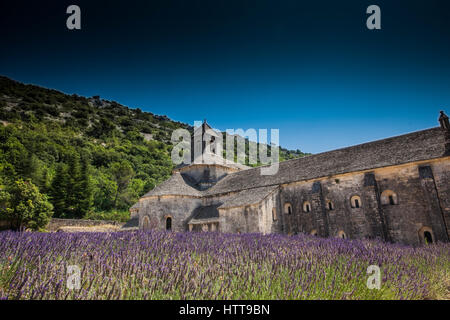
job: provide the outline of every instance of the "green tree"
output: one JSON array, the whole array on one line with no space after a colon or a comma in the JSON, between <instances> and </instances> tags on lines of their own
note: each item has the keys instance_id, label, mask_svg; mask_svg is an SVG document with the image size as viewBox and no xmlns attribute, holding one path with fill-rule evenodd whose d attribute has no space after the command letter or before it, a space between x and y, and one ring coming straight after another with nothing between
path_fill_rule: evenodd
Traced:
<instances>
[{"instance_id":1,"label":"green tree","mask_svg":"<svg viewBox=\"0 0 450 320\"><path fill-rule=\"evenodd\" d=\"M110 167L110 171L117 185L117 189L114 200L114 208L117 208L117 204L118 200L120 194L126 190L131 180L134 175L134 171L131 165L128 161L123 161L121 162L116 162L112 163Z\"/></svg>"},{"instance_id":2,"label":"green tree","mask_svg":"<svg viewBox=\"0 0 450 320\"><path fill-rule=\"evenodd\" d=\"M109 210L113 208L115 196L117 192L117 184L113 179L110 174L109 174L103 170L98 170L94 176L93 174L94 186L94 205L97 211L102 211Z\"/></svg>"},{"instance_id":3,"label":"green tree","mask_svg":"<svg viewBox=\"0 0 450 320\"><path fill-rule=\"evenodd\" d=\"M90 173L90 168L88 158L83 156L81 166L81 172L79 184L78 183L79 188L77 192L79 196L78 200L77 209L77 217L83 217L92 209L93 203L93 186Z\"/></svg>"},{"instance_id":4,"label":"green tree","mask_svg":"<svg viewBox=\"0 0 450 320\"><path fill-rule=\"evenodd\" d=\"M14 178L16 175L15 169L13 165L5 161L6 162L0 163L0 185L4 185L11 184L14 180Z\"/></svg>"},{"instance_id":5,"label":"green tree","mask_svg":"<svg viewBox=\"0 0 450 320\"><path fill-rule=\"evenodd\" d=\"M26 228L30 228L34 230L41 230L46 226L53 214L53 207L46 195L40 193L39 190L29 179L25 181L21 179L19 179L5 189L0 191L0 219L9 221L12 228L16 230Z\"/></svg>"},{"instance_id":6,"label":"green tree","mask_svg":"<svg viewBox=\"0 0 450 320\"><path fill-rule=\"evenodd\" d=\"M41 172L38 178L38 182L37 184L41 192L47 194L49 191L49 170L44 164L41 168Z\"/></svg>"},{"instance_id":7,"label":"green tree","mask_svg":"<svg viewBox=\"0 0 450 320\"><path fill-rule=\"evenodd\" d=\"M81 174L81 168L79 156L78 154L74 152L70 154L68 161L68 169L67 173L68 177L68 183L66 184L65 201L66 208L67 212L66 212L69 217L79 217L78 206L80 198L82 195L81 180L80 182Z\"/></svg>"},{"instance_id":8,"label":"green tree","mask_svg":"<svg viewBox=\"0 0 450 320\"><path fill-rule=\"evenodd\" d=\"M86 156L80 160L80 156L76 152L72 152L69 156L68 161L68 165L59 164L50 191L53 205L54 203L56 216L61 217L82 218L92 208L93 202L93 188L90 173L89 162Z\"/></svg>"},{"instance_id":9,"label":"green tree","mask_svg":"<svg viewBox=\"0 0 450 320\"><path fill-rule=\"evenodd\" d=\"M67 199L68 185L70 182L70 178L68 174L67 167L64 163L59 163L57 166L55 176L53 179L50 190L51 201L54 207L55 217L62 217L67 210L67 206L66 201Z\"/></svg>"}]
</instances>

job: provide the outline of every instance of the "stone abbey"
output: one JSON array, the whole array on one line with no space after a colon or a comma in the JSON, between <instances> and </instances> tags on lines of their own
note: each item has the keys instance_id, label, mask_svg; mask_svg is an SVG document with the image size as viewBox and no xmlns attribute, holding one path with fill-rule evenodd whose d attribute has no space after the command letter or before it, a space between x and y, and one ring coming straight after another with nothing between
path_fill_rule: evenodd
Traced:
<instances>
[{"instance_id":1,"label":"stone abbey","mask_svg":"<svg viewBox=\"0 0 450 320\"><path fill-rule=\"evenodd\" d=\"M291 160L280 162L277 175L261 175L261 167L251 168L223 159L219 159L202 143L201 158L190 164L178 165L169 179L146 194L131 209L131 219L127 226L137 226L142 230L155 229L179 231L215 231L231 233L275 233L292 234L305 233L323 237L337 237L354 239L377 238L387 241L414 245L440 241L449 242L450 210L450 127L448 117L441 111L438 127ZM201 130L202 137L211 128L206 122L195 130Z\"/></svg>"}]
</instances>

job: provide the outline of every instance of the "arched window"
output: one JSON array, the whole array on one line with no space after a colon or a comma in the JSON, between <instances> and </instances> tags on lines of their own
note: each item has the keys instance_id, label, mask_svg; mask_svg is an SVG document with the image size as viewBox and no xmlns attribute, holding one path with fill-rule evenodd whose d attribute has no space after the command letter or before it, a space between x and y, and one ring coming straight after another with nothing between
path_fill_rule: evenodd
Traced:
<instances>
[{"instance_id":1,"label":"arched window","mask_svg":"<svg viewBox=\"0 0 450 320\"><path fill-rule=\"evenodd\" d=\"M309 213L311 210L311 205L309 201L304 201L303 204L303 211L307 213Z\"/></svg>"},{"instance_id":2,"label":"arched window","mask_svg":"<svg viewBox=\"0 0 450 320\"><path fill-rule=\"evenodd\" d=\"M142 222L142 230L146 231L150 230L150 221L148 216L144 216Z\"/></svg>"},{"instance_id":3,"label":"arched window","mask_svg":"<svg viewBox=\"0 0 450 320\"><path fill-rule=\"evenodd\" d=\"M216 137L212 136L210 142L210 146L212 154L213 153L215 153L215 146L214 141L215 143L215 138Z\"/></svg>"},{"instance_id":4,"label":"arched window","mask_svg":"<svg viewBox=\"0 0 450 320\"><path fill-rule=\"evenodd\" d=\"M276 222L277 218L276 208L273 208L272 211L272 218L274 222L275 220Z\"/></svg>"},{"instance_id":5,"label":"arched window","mask_svg":"<svg viewBox=\"0 0 450 320\"><path fill-rule=\"evenodd\" d=\"M422 243L426 244L430 244L434 243L434 235L431 228L427 227L424 227L419 230L419 236L420 238Z\"/></svg>"},{"instance_id":6,"label":"arched window","mask_svg":"<svg viewBox=\"0 0 450 320\"><path fill-rule=\"evenodd\" d=\"M334 210L334 205L332 201L328 200L327 199L326 204L327 209L331 211L332 210Z\"/></svg>"},{"instance_id":7,"label":"arched window","mask_svg":"<svg viewBox=\"0 0 450 320\"><path fill-rule=\"evenodd\" d=\"M313 236L317 236L318 234L317 230L315 229L314 229L309 233Z\"/></svg>"},{"instance_id":8,"label":"arched window","mask_svg":"<svg viewBox=\"0 0 450 320\"><path fill-rule=\"evenodd\" d=\"M352 196L350 200L351 204L351 207L354 208L360 208L362 205L361 198L359 196L355 195L353 196Z\"/></svg>"},{"instance_id":9,"label":"arched window","mask_svg":"<svg viewBox=\"0 0 450 320\"><path fill-rule=\"evenodd\" d=\"M171 231L172 229L172 219L171 217L167 217L166 220L166 230Z\"/></svg>"},{"instance_id":10,"label":"arched window","mask_svg":"<svg viewBox=\"0 0 450 320\"><path fill-rule=\"evenodd\" d=\"M398 204L398 198L396 193L391 190L386 190L382 192L381 197L381 203L384 205L394 205Z\"/></svg>"},{"instance_id":11,"label":"arched window","mask_svg":"<svg viewBox=\"0 0 450 320\"><path fill-rule=\"evenodd\" d=\"M346 239L347 237L344 231L343 232L342 230L338 232L337 237L342 239Z\"/></svg>"},{"instance_id":12,"label":"arched window","mask_svg":"<svg viewBox=\"0 0 450 320\"><path fill-rule=\"evenodd\" d=\"M427 231L425 231L424 234L424 239L426 244L430 244L433 243L432 235L431 232Z\"/></svg>"},{"instance_id":13,"label":"arched window","mask_svg":"<svg viewBox=\"0 0 450 320\"><path fill-rule=\"evenodd\" d=\"M285 203L284 207L284 211L286 215L287 214L291 215L292 213L292 207L290 203Z\"/></svg>"}]
</instances>

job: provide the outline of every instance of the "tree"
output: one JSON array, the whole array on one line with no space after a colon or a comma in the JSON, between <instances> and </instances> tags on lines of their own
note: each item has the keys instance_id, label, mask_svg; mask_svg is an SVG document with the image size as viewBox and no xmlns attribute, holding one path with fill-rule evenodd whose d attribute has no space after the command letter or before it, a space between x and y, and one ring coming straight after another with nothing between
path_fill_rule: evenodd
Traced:
<instances>
[{"instance_id":1,"label":"tree","mask_svg":"<svg viewBox=\"0 0 450 320\"><path fill-rule=\"evenodd\" d=\"M40 191L43 193L47 194L49 191L49 171L48 169L44 164L41 168L41 172L38 178L38 181L37 186L38 186Z\"/></svg>"},{"instance_id":2,"label":"tree","mask_svg":"<svg viewBox=\"0 0 450 320\"><path fill-rule=\"evenodd\" d=\"M94 205L97 210L101 211L105 210L109 210L113 208L115 196L117 192L117 184L113 179L110 174L109 174L103 170L98 170L95 176L93 176L94 182Z\"/></svg>"},{"instance_id":3,"label":"tree","mask_svg":"<svg viewBox=\"0 0 450 320\"><path fill-rule=\"evenodd\" d=\"M86 156L82 158L80 180L78 184L79 188L77 191L78 195L78 201L77 208L76 212L78 217L83 217L92 209L93 203L93 187L91 179L90 172L89 162Z\"/></svg>"},{"instance_id":4,"label":"tree","mask_svg":"<svg viewBox=\"0 0 450 320\"><path fill-rule=\"evenodd\" d=\"M11 184L14 180L14 178L16 175L15 169L13 165L5 161L6 162L0 163L0 185L9 184Z\"/></svg>"},{"instance_id":5,"label":"tree","mask_svg":"<svg viewBox=\"0 0 450 320\"><path fill-rule=\"evenodd\" d=\"M81 177L81 169L79 155L74 152L70 154L68 161L68 169L67 173L68 177L68 182L66 185L65 200L65 204L66 210L68 215L72 217L76 217L80 214L77 211L80 198L82 196L81 183L80 179Z\"/></svg>"},{"instance_id":6,"label":"tree","mask_svg":"<svg viewBox=\"0 0 450 320\"><path fill-rule=\"evenodd\" d=\"M55 176L53 179L52 184L50 189L50 193L51 201L54 207L55 217L61 217L66 212L67 208L66 202L67 196L67 191L69 182L69 177L66 165L60 162L57 166Z\"/></svg>"},{"instance_id":7,"label":"tree","mask_svg":"<svg viewBox=\"0 0 450 320\"><path fill-rule=\"evenodd\" d=\"M9 186L4 190L0 191L0 219L9 221L12 228L16 230L26 228L30 228L34 230L38 230L42 229L46 226L53 214L53 207L46 195L40 193L38 188L29 179L25 180L19 179Z\"/></svg>"},{"instance_id":8,"label":"tree","mask_svg":"<svg viewBox=\"0 0 450 320\"><path fill-rule=\"evenodd\" d=\"M117 202L120 194L127 189L128 185L130 181L134 175L134 171L131 165L128 161L123 161L121 162L114 162L110 167L110 171L117 185L117 189L116 194L114 200L114 208L117 208Z\"/></svg>"},{"instance_id":9,"label":"tree","mask_svg":"<svg viewBox=\"0 0 450 320\"><path fill-rule=\"evenodd\" d=\"M50 191L52 202L55 207L55 212L58 217L64 216L74 218L81 218L92 208L93 202L93 189L89 169L89 162L87 157L83 157L80 162L80 156L74 152L69 155L68 161L68 165L60 164L58 165L54 179Z\"/></svg>"}]
</instances>

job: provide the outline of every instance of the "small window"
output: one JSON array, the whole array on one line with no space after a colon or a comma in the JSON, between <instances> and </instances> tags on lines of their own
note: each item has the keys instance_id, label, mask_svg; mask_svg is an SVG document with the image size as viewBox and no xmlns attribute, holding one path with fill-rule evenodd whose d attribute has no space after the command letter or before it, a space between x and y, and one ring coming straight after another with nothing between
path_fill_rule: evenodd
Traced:
<instances>
[{"instance_id":1,"label":"small window","mask_svg":"<svg viewBox=\"0 0 450 320\"><path fill-rule=\"evenodd\" d=\"M386 190L382 192L381 197L381 203L384 205L394 205L398 204L398 198L396 193L391 190Z\"/></svg>"},{"instance_id":2,"label":"small window","mask_svg":"<svg viewBox=\"0 0 450 320\"><path fill-rule=\"evenodd\" d=\"M284 208L285 215L286 214L291 215L292 213L292 207L290 203L285 203Z\"/></svg>"},{"instance_id":3,"label":"small window","mask_svg":"<svg viewBox=\"0 0 450 320\"><path fill-rule=\"evenodd\" d=\"M276 208L273 208L272 211L272 216L274 222L275 220L276 222L277 218Z\"/></svg>"},{"instance_id":4,"label":"small window","mask_svg":"<svg viewBox=\"0 0 450 320\"><path fill-rule=\"evenodd\" d=\"M167 217L166 220L166 230L171 231L172 229L172 219L171 217Z\"/></svg>"},{"instance_id":5,"label":"small window","mask_svg":"<svg viewBox=\"0 0 450 320\"><path fill-rule=\"evenodd\" d=\"M362 204L361 199L360 197L355 195L356 196L352 196L350 200L351 204L351 207L354 208L360 208Z\"/></svg>"},{"instance_id":6,"label":"small window","mask_svg":"<svg viewBox=\"0 0 450 320\"><path fill-rule=\"evenodd\" d=\"M303 204L303 210L306 214L307 213L311 212L311 206L310 202L306 201Z\"/></svg>"},{"instance_id":7,"label":"small window","mask_svg":"<svg viewBox=\"0 0 450 320\"><path fill-rule=\"evenodd\" d=\"M395 204L394 199L392 195L389 195L389 199L390 205L394 205Z\"/></svg>"},{"instance_id":8,"label":"small window","mask_svg":"<svg viewBox=\"0 0 450 320\"><path fill-rule=\"evenodd\" d=\"M342 230L338 232L337 237L342 239L346 239L347 237L344 231L343 232Z\"/></svg>"},{"instance_id":9,"label":"small window","mask_svg":"<svg viewBox=\"0 0 450 320\"><path fill-rule=\"evenodd\" d=\"M431 233L429 231L425 231L424 234L424 239L426 244L430 244L434 242L433 241Z\"/></svg>"},{"instance_id":10,"label":"small window","mask_svg":"<svg viewBox=\"0 0 450 320\"><path fill-rule=\"evenodd\" d=\"M334 206L333 202L332 202L329 200L327 200L327 209L331 211L334 210Z\"/></svg>"}]
</instances>

